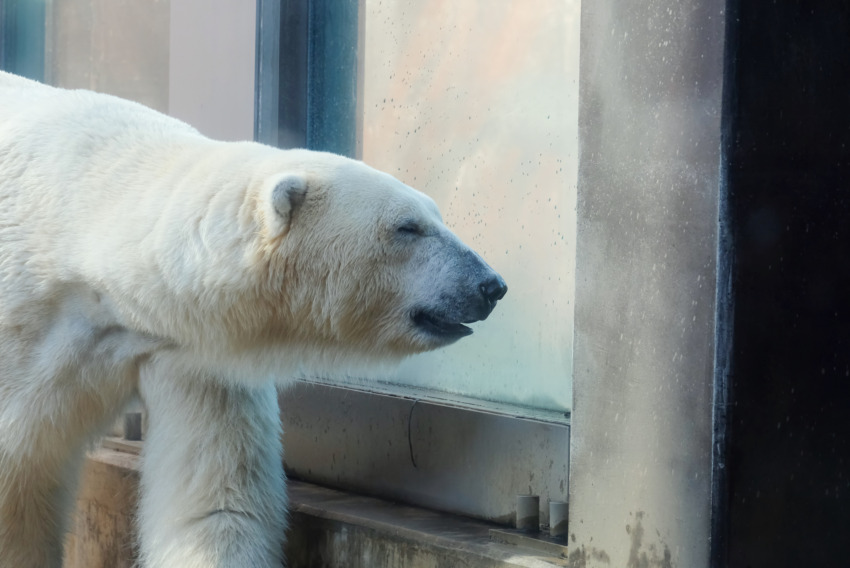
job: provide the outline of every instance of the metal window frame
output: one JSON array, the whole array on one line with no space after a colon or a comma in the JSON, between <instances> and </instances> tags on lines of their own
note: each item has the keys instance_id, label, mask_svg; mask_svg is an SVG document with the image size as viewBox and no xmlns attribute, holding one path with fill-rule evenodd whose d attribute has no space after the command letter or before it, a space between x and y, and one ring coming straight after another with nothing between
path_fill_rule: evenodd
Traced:
<instances>
[{"instance_id":1,"label":"metal window frame","mask_svg":"<svg viewBox=\"0 0 850 568\"><path fill-rule=\"evenodd\" d=\"M0 69L39 81L44 81L45 31L45 16L46 4L44 0L0 0Z\"/></svg>"},{"instance_id":2,"label":"metal window frame","mask_svg":"<svg viewBox=\"0 0 850 568\"><path fill-rule=\"evenodd\" d=\"M356 0L315 1L311 0L257 0L257 41L255 134L258 141L284 148L300 147L326 151L357 158L361 155L360 143L361 121L362 79L359 73L358 57L362 35L362 4Z\"/></svg>"},{"instance_id":3,"label":"metal window frame","mask_svg":"<svg viewBox=\"0 0 850 568\"><path fill-rule=\"evenodd\" d=\"M548 523L548 501L567 501L570 441L569 416L533 412L504 405L475 404L436 393L405 388L372 390L318 381L301 381L280 395L286 471L293 478L507 524L513 521L517 494L540 495L542 524ZM259 141L284 148L303 147L360 158L362 135L362 66L358 64L358 53L362 49L364 6L356 0L258 0L257 47L256 134Z\"/></svg>"}]
</instances>

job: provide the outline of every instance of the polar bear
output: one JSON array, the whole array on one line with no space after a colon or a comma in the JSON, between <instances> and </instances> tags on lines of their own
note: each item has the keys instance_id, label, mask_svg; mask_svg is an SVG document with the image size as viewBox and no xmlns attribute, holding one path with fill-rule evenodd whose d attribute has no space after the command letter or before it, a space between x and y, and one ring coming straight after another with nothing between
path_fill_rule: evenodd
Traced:
<instances>
[{"instance_id":1,"label":"polar bear","mask_svg":"<svg viewBox=\"0 0 850 568\"><path fill-rule=\"evenodd\" d=\"M60 567L62 536L84 450L135 395L141 397L149 410L149 431L143 454L139 525L141 563L149 567L280 567L286 505L275 386L284 385L296 369L389 361L446 345L472 332L465 324L486 318L507 290L502 278L446 228L432 199L357 161L325 153L280 150L254 143L226 143L209 140L187 125L136 104L105 95L56 89L0 72L0 567Z\"/></svg>"}]
</instances>

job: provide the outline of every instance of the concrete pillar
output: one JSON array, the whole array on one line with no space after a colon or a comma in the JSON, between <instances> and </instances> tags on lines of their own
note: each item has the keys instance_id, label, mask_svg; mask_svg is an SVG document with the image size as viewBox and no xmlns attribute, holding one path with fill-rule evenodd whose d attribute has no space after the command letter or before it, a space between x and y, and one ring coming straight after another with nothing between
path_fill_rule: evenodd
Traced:
<instances>
[{"instance_id":1,"label":"concrete pillar","mask_svg":"<svg viewBox=\"0 0 850 568\"><path fill-rule=\"evenodd\" d=\"M653 566L708 567L710 558L712 416L719 197L721 193L721 110L723 63L724 2L703 0L628 2L613 0L583 2L581 38L580 139L576 285L575 378L571 438L570 502L571 566Z\"/></svg>"}]
</instances>

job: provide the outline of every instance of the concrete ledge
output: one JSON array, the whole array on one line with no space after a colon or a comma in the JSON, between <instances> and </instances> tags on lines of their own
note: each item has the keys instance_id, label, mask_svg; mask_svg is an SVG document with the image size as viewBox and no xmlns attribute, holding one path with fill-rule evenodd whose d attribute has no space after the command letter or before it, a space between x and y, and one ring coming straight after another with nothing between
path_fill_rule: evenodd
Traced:
<instances>
[{"instance_id":1,"label":"concrete ledge","mask_svg":"<svg viewBox=\"0 0 850 568\"><path fill-rule=\"evenodd\" d=\"M434 568L444 566L462 566L466 568L548 568L568 565L565 558L529 548L491 541L490 532L496 525L342 492L292 480L289 484L290 506L290 524L286 554L289 568ZM133 523L138 489L139 444L107 439L105 447L92 452L86 461L77 502L77 507L66 543L64 568L131 568L135 560Z\"/></svg>"},{"instance_id":2,"label":"concrete ledge","mask_svg":"<svg viewBox=\"0 0 850 568\"><path fill-rule=\"evenodd\" d=\"M530 548L509 545L491 540L490 532L496 525L413 507L395 504L373 498L354 495L295 481L290 481L291 518L287 554L291 567L332 568L428 568L444 566L462 566L466 568L548 568L567 565L566 558L552 556Z\"/></svg>"}]
</instances>

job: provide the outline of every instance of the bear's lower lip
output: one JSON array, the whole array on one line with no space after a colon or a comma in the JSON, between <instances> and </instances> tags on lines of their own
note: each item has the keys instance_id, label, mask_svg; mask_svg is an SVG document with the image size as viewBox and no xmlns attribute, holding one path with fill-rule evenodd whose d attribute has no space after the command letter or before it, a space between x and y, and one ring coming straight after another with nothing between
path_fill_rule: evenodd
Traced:
<instances>
[{"instance_id":1,"label":"bear's lower lip","mask_svg":"<svg viewBox=\"0 0 850 568\"><path fill-rule=\"evenodd\" d=\"M450 338L457 339L472 334L473 330L463 324L449 321L423 311L413 314L413 321L418 328L431 334L446 338Z\"/></svg>"}]
</instances>

